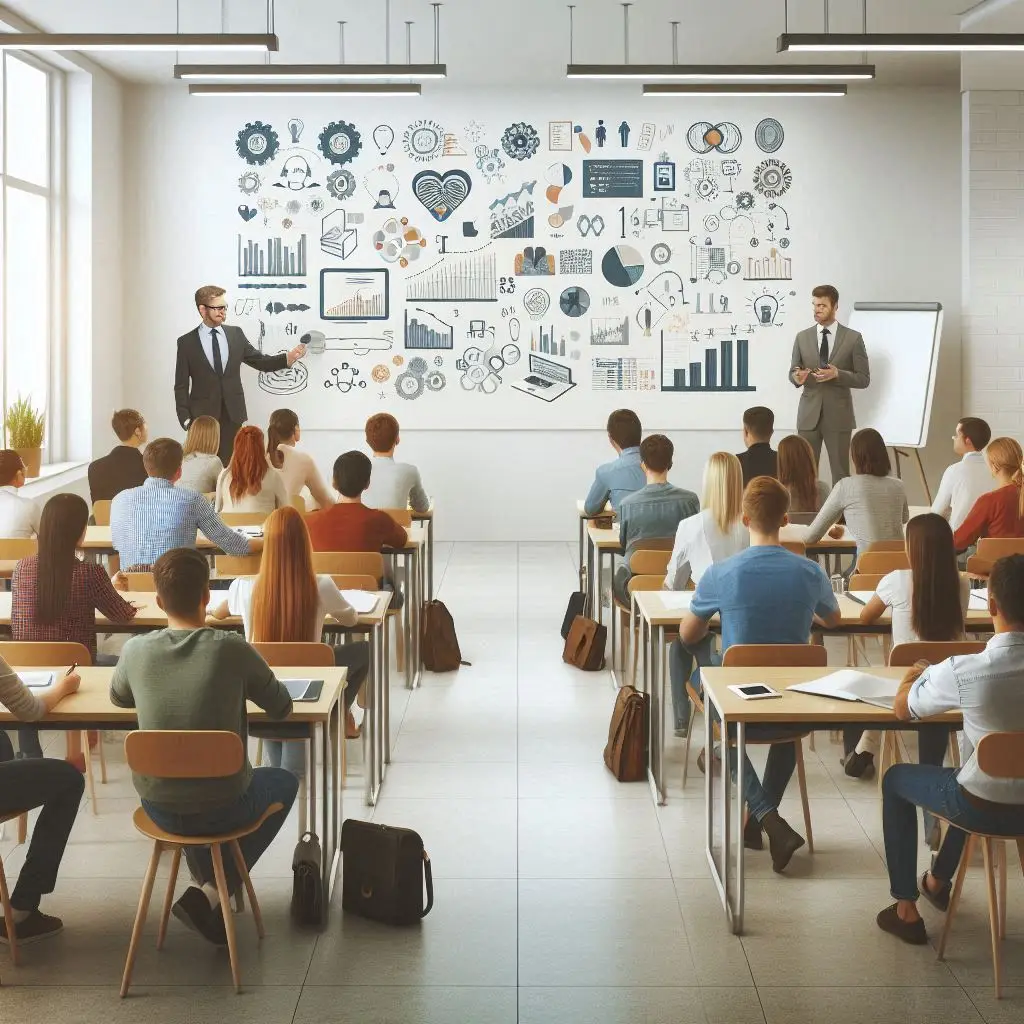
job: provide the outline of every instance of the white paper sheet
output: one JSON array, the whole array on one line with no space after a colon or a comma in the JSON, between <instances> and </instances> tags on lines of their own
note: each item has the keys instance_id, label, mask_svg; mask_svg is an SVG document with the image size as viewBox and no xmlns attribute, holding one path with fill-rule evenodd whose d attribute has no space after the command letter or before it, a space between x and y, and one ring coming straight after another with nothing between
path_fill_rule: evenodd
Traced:
<instances>
[{"instance_id":1,"label":"white paper sheet","mask_svg":"<svg viewBox=\"0 0 1024 1024\"><path fill-rule=\"evenodd\" d=\"M970 591L969 604L969 610L984 611L988 611L988 589L985 588Z\"/></svg>"},{"instance_id":2,"label":"white paper sheet","mask_svg":"<svg viewBox=\"0 0 1024 1024\"><path fill-rule=\"evenodd\" d=\"M670 610L689 610L695 591L663 591L659 593L664 607Z\"/></svg>"},{"instance_id":3,"label":"white paper sheet","mask_svg":"<svg viewBox=\"0 0 1024 1024\"><path fill-rule=\"evenodd\" d=\"M857 701L891 707L899 687L899 680L881 678L853 669L844 669L810 682L795 685L789 688L796 691L851 701Z\"/></svg>"},{"instance_id":4,"label":"white paper sheet","mask_svg":"<svg viewBox=\"0 0 1024 1024\"><path fill-rule=\"evenodd\" d=\"M50 687L54 680L54 675L52 672L40 671L30 672L20 671L18 676L22 682L27 688L34 689L40 689Z\"/></svg>"},{"instance_id":5,"label":"white paper sheet","mask_svg":"<svg viewBox=\"0 0 1024 1024\"><path fill-rule=\"evenodd\" d=\"M360 614L367 614L373 611L377 607L378 597L374 594L357 590L342 590L341 593L347 602Z\"/></svg>"}]
</instances>

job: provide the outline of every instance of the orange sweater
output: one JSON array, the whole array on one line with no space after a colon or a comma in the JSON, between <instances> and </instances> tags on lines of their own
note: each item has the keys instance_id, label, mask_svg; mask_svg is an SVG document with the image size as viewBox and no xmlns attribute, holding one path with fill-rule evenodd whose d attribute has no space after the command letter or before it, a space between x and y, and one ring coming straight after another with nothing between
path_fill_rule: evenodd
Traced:
<instances>
[{"instance_id":1,"label":"orange sweater","mask_svg":"<svg viewBox=\"0 0 1024 1024\"><path fill-rule=\"evenodd\" d=\"M1011 483L979 497L965 520L954 534L955 549L962 552L981 537L1024 537L1024 519L1019 513L1020 489Z\"/></svg>"},{"instance_id":2,"label":"orange sweater","mask_svg":"<svg viewBox=\"0 0 1024 1024\"><path fill-rule=\"evenodd\" d=\"M340 503L307 515L306 521L314 551L353 552L379 552L384 548L403 548L407 541L407 532L385 512L369 508L361 503Z\"/></svg>"}]
</instances>

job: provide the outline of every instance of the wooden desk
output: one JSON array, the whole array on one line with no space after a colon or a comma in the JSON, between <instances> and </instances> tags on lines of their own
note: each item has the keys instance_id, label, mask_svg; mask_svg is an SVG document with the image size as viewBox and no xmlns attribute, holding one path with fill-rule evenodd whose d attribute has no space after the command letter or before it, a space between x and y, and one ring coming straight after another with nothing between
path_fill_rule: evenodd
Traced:
<instances>
[{"instance_id":1,"label":"wooden desk","mask_svg":"<svg viewBox=\"0 0 1024 1024\"><path fill-rule=\"evenodd\" d=\"M581 568L585 565L589 565L590 561L589 554L585 552L586 532L587 525L593 518L586 513L584 499L577 499L576 507L579 525L578 556L578 564ZM607 502L605 506L599 515L603 517L616 515Z\"/></svg>"},{"instance_id":2,"label":"wooden desk","mask_svg":"<svg viewBox=\"0 0 1024 1024\"><path fill-rule=\"evenodd\" d=\"M743 783L747 725L796 725L809 729L832 729L853 725L874 729L915 729L922 723L898 721L890 710L862 703L827 698L790 691L792 685L820 678L836 669L832 668L707 668L701 670L705 700L704 739L709 761L705 778L705 851L711 872L733 933L742 934L744 908ZM716 714L723 724L722 735L734 735L736 751L736 797L732 797L724 755L720 771L709 753L713 750L713 725ZM736 696L728 686L761 682L783 692L782 698L749 701ZM882 678L901 679L907 670L903 668L864 668L860 670ZM962 724L961 714L952 712L926 720L928 724L945 723L955 728ZM716 821L715 796L720 787L721 805Z\"/></svg>"},{"instance_id":3,"label":"wooden desk","mask_svg":"<svg viewBox=\"0 0 1024 1024\"><path fill-rule=\"evenodd\" d=\"M309 822L316 822L316 739L318 728L321 738L321 767L320 780L323 794L320 838L323 845L322 877L325 895L332 891L340 858L340 830L342 814L341 755L342 718L341 701L346 675L345 668L317 668L314 675L325 680L321 695L317 702L294 704L292 713L286 722L307 725L311 770L308 783L309 799ZM110 701L109 688L114 667L79 667L82 683L79 691L63 700L37 724L54 729L87 729L130 731L139 727L135 709L119 708ZM307 678L312 673L308 667L275 669L278 678ZM250 722L268 724L277 721L251 703L247 707ZM18 720L0 704L0 727L9 726ZM324 900L324 924L329 911L330 898ZM54 666L54 671L65 672L67 665Z\"/></svg>"}]
</instances>

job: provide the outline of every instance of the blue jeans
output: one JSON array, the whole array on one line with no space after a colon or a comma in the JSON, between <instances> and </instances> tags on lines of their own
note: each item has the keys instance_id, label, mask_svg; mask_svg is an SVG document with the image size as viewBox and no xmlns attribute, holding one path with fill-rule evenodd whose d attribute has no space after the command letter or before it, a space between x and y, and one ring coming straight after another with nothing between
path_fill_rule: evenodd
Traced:
<instances>
[{"instance_id":1,"label":"blue jeans","mask_svg":"<svg viewBox=\"0 0 1024 1024\"><path fill-rule=\"evenodd\" d=\"M686 729L689 720L690 704L685 687L694 672L695 662L697 667L710 667L716 663L713 647L713 637L709 634L693 645L685 645L678 639L673 642L669 650L669 670L675 730ZM699 688L699 679L693 679L694 685Z\"/></svg>"},{"instance_id":2,"label":"blue jeans","mask_svg":"<svg viewBox=\"0 0 1024 1024\"><path fill-rule=\"evenodd\" d=\"M223 833L243 827L257 820L272 803L283 804L283 810L270 816L259 829L238 841L246 866L250 871L273 840L284 823L297 794L298 778L284 768L260 767L254 769L249 786L234 803L208 810L187 814L168 811L145 800L141 801L145 810L157 825L173 833L189 836ZM209 847L187 847L185 857L193 877L201 884L216 885ZM231 856L227 851L224 855L224 867L229 892L235 892L241 882Z\"/></svg>"},{"instance_id":3,"label":"blue jeans","mask_svg":"<svg viewBox=\"0 0 1024 1024\"><path fill-rule=\"evenodd\" d=\"M957 781L958 769L923 765L897 764L890 768L883 779L883 832L891 895L898 900L916 900L919 895L917 872L917 805L967 829L1001 835L1024 835L1024 807L1009 804L1005 810L983 809L971 803ZM966 841L966 833L952 826L947 832L932 869L934 876L943 881L951 881L956 873Z\"/></svg>"}]
</instances>

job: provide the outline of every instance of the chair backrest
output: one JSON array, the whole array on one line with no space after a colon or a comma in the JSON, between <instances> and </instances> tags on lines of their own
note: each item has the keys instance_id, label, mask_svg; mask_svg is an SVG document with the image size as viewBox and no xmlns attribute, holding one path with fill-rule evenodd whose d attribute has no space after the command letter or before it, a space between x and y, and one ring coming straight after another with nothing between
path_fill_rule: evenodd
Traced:
<instances>
[{"instance_id":1,"label":"chair backrest","mask_svg":"<svg viewBox=\"0 0 1024 1024\"><path fill-rule=\"evenodd\" d=\"M107 499L102 499L94 502L92 506L92 514L95 524L101 526L110 526L110 518L111 500Z\"/></svg>"},{"instance_id":2,"label":"chair backrest","mask_svg":"<svg viewBox=\"0 0 1024 1024\"><path fill-rule=\"evenodd\" d=\"M244 576L254 576L258 574L260 568L262 551L243 556L217 555L214 560L216 575L223 578L232 578Z\"/></svg>"},{"instance_id":3,"label":"chair backrest","mask_svg":"<svg viewBox=\"0 0 1024 1024\"><path fill-rule=\"evenodd\" d=\"M823 667L827 665L827 651L823 645L803 644L738 644L727 648L723 658L723 667L766 667L770 666L791 667Z\"/></svg>"},{"instance_id":4,"label":"chair backrest","mask_svg":"<svg viewBox=\"0 0 1024 1024\"><path fill-rule=\"evenodd\" d=\"M373 576L378 582L383 578L384 570L383 556L378 552L313 552L313 568L317 574L344 575L353 574Z\"/></svg>"},{"instance_id":5,"label":"chair backrest","mask_svg":"<svg viewBox=\"0 0 1024 1024\"><path fill-rule=\"evenodd\" d=\"M1024 537L985 537L978 541L976 554L978 559L992 563L1004 557L1011 555L1024 553Z\"/></svg>"},{"instance_id":6,"label":"chair backrest","mask_svg":"<svg viewBox=\"0 0 1024 1024\"><path fill-rule=\"evenodd\" d=\"M307 506L304 498L300 495L295 495L290 498L290 504L303 514L307 511Z\"/></svg>"},{"instance_id":7,"label":"chair backrest","mask_svg":"<svg viewBox=\"0 0 1024 1024\"><path fill-rule=\"evenodd\" d=\"M877 541L871 542L864 548L864 552L902 552L906 550L905 540L887 540L885 541Z\"/></svg>"},{"instance_id":8,"label":"chair backrest","mask_svg":"<svg viewBox=\"0 0 1024 1024\"><path fill-rule=\"evenodd\" d=\"M333 574L332 578L336 586L342 590L351 590L374 591L378 589L379 581L369 574Z\"/></svg>"},{"instance_id":9,"label":"chair backrest","mask_svg":"<svg viewBox=\"0 0 1024 1024\"><path fill-rule=\"evenodd\" d=\"M654 547L653 545L664 543L660 540L644 540L642 549L632 551L629 562L629 571L635 575L654 575L661 573L663 580L666 571L672 548L673 541L669 540L669 548Z\"/></svg>"},{"instance_id":10,"label":"chair backrest","mask_svg":"<svg viewBox=\"0 0 1024 1024\"><path fill-rule=\"evenodd\" d=\"M239 734L229 731L138 730L127 734L125 741L126 760L131 770L142 775L158 778L219 778L233 775L240 771L244 763L244 748Z\"/></svg>"},{"instance_id":11,"label":"chair backrest","mask_svg":"<svg viewBox=\"0 0 1024 1024\"><path fill-rule=\"evenodd\" d=\"M0 561L14 561L37 554L38 550L38 543L37 538L0 538Z\"/></svg>"},{"instance_id":12,"label":"chair backrest","mask_svg":"<svg viewBox=\"0 0 1024 1024\"><path fill-rule=\"evenodd\" d=\"M259 642L251 644L271 667L331 667L335 665L333 648L326 644L307 642L280 642L274 643Z\"/></svg>"},{"instance_id":13,"label":"chair backrest","mask_svg":"<svg viewBox=\"0 0 1024 1024\"><path fill-rule=\"evenodd\" d=\"M810 512L796 512L790 511L788 514L789 523L793 525L803 525L808 526L813 522L816 517L816 513Z\"/></svg>"},{"instance_id":14,"label":"chair backrest","mask_svg":"<svg viewBox=\"0 0 1024 1024\"><path fill-rule=\"evenodd\" d=\"M978 766L987 774L995 778L1020 779L1024 778L1024 733L1020 732L989 733L980 740L976 753Z\"/></svg>"},{"instance_id":15,"label":"chair backrest","mask_svg":"<svg viewBox=\"0 0 1024 1024\"><path fill-rule=\"evenodd\" d=\"M141 592L155 592L155 578L153 572L132 572L122 574L127 581L128 591Z\"/></svg>"},{"instance_id":16,"label":"chair backrest","mask_svg":"<svg viewBox=\"0 0 1024 1024\"><path fill-rule=\"evenodd\" d=\"M92 658L88 648L81 644L72 642L43 642L10 641L0 643L0 656L12 667L50 667L77 664L81 666L91 666Z\"/></svg>"},{"instance_id":17,"label":"chair backrest","mask_svg":"<svg viewBox=\"0 0 1024 1024\"><path fill-rule=\"evenodd\" d=\"M238 512L230 512L226 511L219 513L220 517L225 524L229 526L261 526L265 523L268 513Z\"/></svg>"},{"instance_id":18,"label":"chair backrest","mask_svg":"<svg viewBox=\"0 0 1024 1024\"><path fill-rule=\"evenodd\" d=\"M783 540L781 542L781 546L787 550L802 557L806 556L806 545L803 541Z\"/></svg>"},{"instance_id":19,"label":"chair backrest","mask_svg":"<svg viewBox=\"0 0 1024 1024\"><path fill-rule=\"evenodd\" d=\"M412 511L408 509L389 508L383 510L400 526L406 529L412 526Z\"/></svg>"},{"instance_id":20,"label":"chair backrest","mask_svg":"<svg viewBox=\"0 0 1024 1024\"><path fill-rule=\"evenodd\" d=\"M925 661L932 665L940 663L953 656L982 653L986 647L985 641L954 641L952 642L913 642L896 645L891 650L888 663L890 667L909 667L920 661Z\"/></svg>"},{"instance_id":21,"label":"chair backrest","mask_svg":"<svg viewBox=\"0 0 1024 1024\"><path fill-rule=\"evenodd\" d=\"M883 576L882 574L861 574L859 573L852 576L849 581L849 585L848 590L853 591L862 592L875 591Z\"/></svg>"},{"instance_id":22,"label":"chair backrest","mask_svg":"<svg viewBox=\"0 0 1024 1024\"><path fill-rule=\"evenodd\" d=\"M627 586L627 592L631 594L635 592L648 592L661 590L664 582L664 575L633 575L629 580Z\"/></svg>"},{"instance_id":23,"label":"chair backrest","mask_svg":"<svg viewBox=\"0 0 1024 1024\"><path fill-rule=\"evenodd\" d=\"M884 575L890 572L910 568L909 559L904 549L899 551L864 551L859 557L856 568L857 573L864 574L877 574Z\"/></svg>"}]
</instances>

